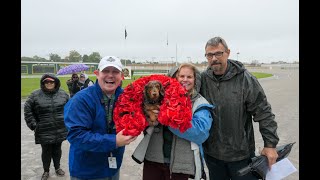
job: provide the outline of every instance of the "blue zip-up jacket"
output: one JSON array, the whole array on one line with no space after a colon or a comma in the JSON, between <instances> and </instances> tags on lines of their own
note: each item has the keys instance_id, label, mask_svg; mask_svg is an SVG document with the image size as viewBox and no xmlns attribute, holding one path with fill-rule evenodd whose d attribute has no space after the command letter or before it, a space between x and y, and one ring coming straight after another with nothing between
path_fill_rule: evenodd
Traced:
<instances>
[{"instance_id":1,"label":"blue zip-up jacket","mask_svg":"<svg viewBox=\"0 0 320 180\"><path fill-rule=\"evenodd\" d=\"M213 120L212 111L215 107L215 105L207 104L203 103L196 107L195 111L193 114L191 123L192 127L188 129L183 133L180 132L179 129L168 127L171 132L181 138L183 138L195 143L199 146L202 158L203 157L203 151L202 144L206 141L209 136L209 132L212 124L213 124Z\"/></svg>"},{"instance_id":2,"label":"blue zip-up jacket","mask_svg":"<svg viewBox=\"0 0 320 180\"><path fill-rule=\"evenodd\" d=\"M69 171L71 176L83 179L92 179L110 177L117 173L121 166L122 161L125 148L125 146L116 148L116 131L114 127L114 122L112 121L111 126L113 126L111 135L107 133L107 128L108 124L106 120L106 112L103 97L103 93L97 81L95 84L79 92L72 97L64 107L64 119L68 132L67 139L70 143L69 158ZM116 157L117 167L116 169L109 168L108 158L111 153L113 157ZM120 86L116 89L115 96L115 102L120 94L124 91Z\"/></svg>"}]
</instances>

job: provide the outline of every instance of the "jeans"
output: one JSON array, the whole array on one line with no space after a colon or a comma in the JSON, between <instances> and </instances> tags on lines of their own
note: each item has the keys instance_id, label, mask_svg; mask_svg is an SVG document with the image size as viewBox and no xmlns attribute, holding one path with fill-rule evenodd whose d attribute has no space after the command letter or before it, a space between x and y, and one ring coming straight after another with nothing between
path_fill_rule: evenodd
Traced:
<instances>
[{"instance_id":1,"label":"jeans","mask_svg":"<svg viewBox=\"0 0 320 180\"><path fill-rule=\"evenodd\" d=\"M243 160L232 162L228 162L216 159L204 153L204 157L206 162L207 168L208 166L210 180L258 180L258 178L251 173L251 172L243 176L237 176L237 171L246 166L251 162L251 158L255 155L253 154L251 155L253 156Z\"/></svg>"},{"instance_id":2,"label":"jeans","mask_svg":"<svg viewBox=\"0 0 320 180\"><path fill-rule=\"evenodd\" d=\"M120 169L114 176L110 177L103 178L91 179L83 179L75 177L70 176L70 180L119 180L119 175Z\"/></svg>"}]
</instances>

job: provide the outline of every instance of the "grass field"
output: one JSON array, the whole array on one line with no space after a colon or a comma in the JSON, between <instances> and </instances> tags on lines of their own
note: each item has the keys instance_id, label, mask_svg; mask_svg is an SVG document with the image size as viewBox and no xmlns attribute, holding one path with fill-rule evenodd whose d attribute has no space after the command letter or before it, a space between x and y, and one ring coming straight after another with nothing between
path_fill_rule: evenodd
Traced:
<instances>
[{"instance_id":1,"label":"grass field","mask_svg":"<svg viewBox=\"0 0 320 180\"><path fill-rule=\"evenodd\" d=\"M32 91L40 88L40 77L36 77L38 78L21 78L21 98L27 98L27 96L29 96ZM66 81L71 77L59 77L59 78L61 82L61 88L67 92L68 94L68 89L66 83ZM259 79L259 78L263 78L270 77L273 75L271 74L254 72L252 74ZM126 87L130 82L134 81L134 79L137 79L142 76L133 76L133 79L130 80L124 80L123 83L123 87ZM95 82L96 81L96 77L94 74L93 76L89 76L89 78Z\"/></svg>"}]
</instances>

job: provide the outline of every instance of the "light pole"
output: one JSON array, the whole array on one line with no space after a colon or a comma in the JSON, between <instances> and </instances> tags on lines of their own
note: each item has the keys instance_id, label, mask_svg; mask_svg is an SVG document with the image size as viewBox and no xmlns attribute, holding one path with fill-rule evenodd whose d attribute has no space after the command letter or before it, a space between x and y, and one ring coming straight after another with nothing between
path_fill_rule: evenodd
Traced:
<instances>
[{"instance_id":1,"label":"light pole","mask_svg":"<svg viewBox=\"0 0 320 180\"><path fill-rule=\"evenodd\" d=\"M171 57L172 61L171 65L172 63L172 67L174 63L174 58L176 57Z\"/></svg>"},{"instance_id":2,"label":"light pole","mask_svg":"<svg viewBox=\"0 0 320 180\"><path fill-rule=\"evenodd\" d=\"M177 48L178 48L176 43L176 64L175 64L177 67Z\"/></svg>"},{"instance_id":3,"label":"light pole","mask_svg":"<svg viewBox=\"0 0 320 180\"><path fill-rule=\"evenodd\" d=\"M153 74L154 72L154 65L155 67L154 62L155 57L152 57L153 69Z\"/></svg>"},{"instance_id":4,"label":"light pole","mask_svg":"<svg viewBox=\"0 0 320 180\"><path fill-rule=\"evenodd\" d=\"M238 57L240 53L238 51L237 53L237 61L239 61Z\"/></svg>"}]
</instances>

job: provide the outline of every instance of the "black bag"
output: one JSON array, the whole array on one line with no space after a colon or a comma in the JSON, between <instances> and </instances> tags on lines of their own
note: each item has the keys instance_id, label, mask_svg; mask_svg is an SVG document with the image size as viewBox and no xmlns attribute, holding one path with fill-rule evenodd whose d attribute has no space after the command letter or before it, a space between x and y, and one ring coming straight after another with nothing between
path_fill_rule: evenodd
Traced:
<instances>
[{"instance_id":1,"label":"black bag","mask_svg":"<svg viewBox=\"0 0 320 180\"><path fill-rule=\"evenodd\" d=\"M252 158L252 162L247 166L241 169L237 172L238 176L242 176L250 172L259 178L265 180L267 172L268 172L268 160L266 156L262 155L260 155ZM295 142L280 146L276 148L278 155L278 157L276 161L277 162L283 159L288 156L291 150L293 145Z\"/></svg>"}]
</instances>

